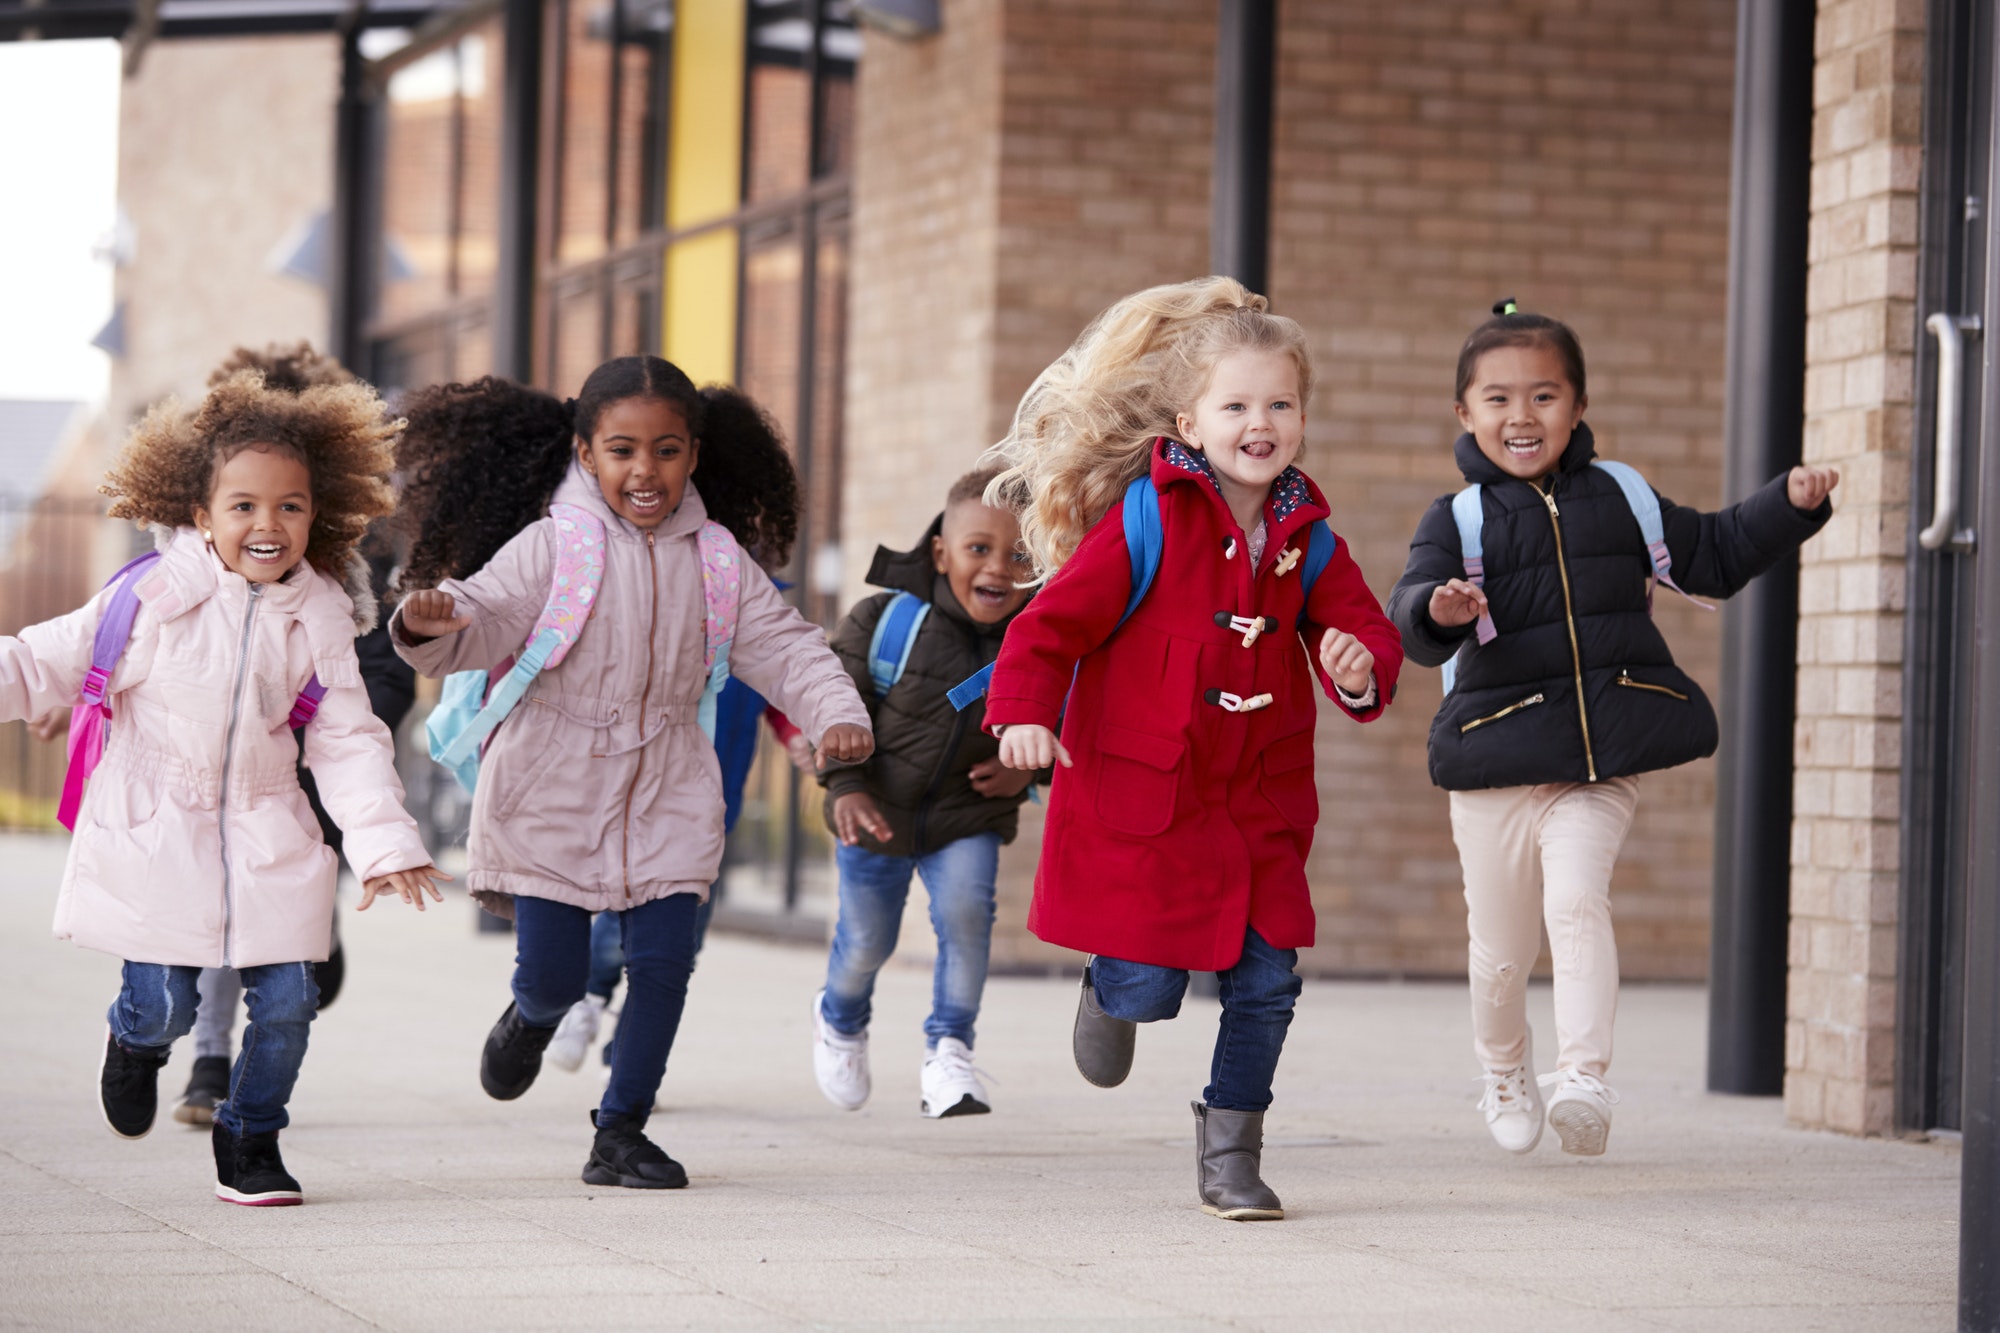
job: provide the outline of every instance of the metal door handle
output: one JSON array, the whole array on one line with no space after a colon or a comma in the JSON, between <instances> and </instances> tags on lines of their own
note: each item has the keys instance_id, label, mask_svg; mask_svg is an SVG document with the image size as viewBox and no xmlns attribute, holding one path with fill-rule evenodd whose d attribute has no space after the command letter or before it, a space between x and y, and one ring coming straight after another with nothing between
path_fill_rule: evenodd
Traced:
<instances>
[{"instance_id":1,"label":"metal door handle","mask_svg":"<svg viewBox=\"0 0 2000 1333\"><path fill-rule=\"evenodd\" d=\"M1971 533L1957 530L1961 428L1961 392L1965 335L1978 336L1983 329L1979 316L1954 316L1940 312L1929 315L1925 328L1937 338L1938 348L1935 440L1934 447L1934 507L1931 523L1918 534L1920 547L1934 551L1970 541Z\"/></svg>"}]
</instances>

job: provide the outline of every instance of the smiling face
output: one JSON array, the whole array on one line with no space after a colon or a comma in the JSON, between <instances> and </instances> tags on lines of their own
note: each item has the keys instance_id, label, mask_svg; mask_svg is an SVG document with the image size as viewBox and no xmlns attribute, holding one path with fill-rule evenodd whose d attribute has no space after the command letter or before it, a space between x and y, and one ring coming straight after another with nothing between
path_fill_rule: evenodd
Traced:
<instances>
[{"instance_id":1,"label":"smiling face","mask_svg":"<svg viewBox=\"0 0 2000 1333\"><path fill-rule=\"evenodd\" d=\"M252 444L217 466L208 505L195 508L194 521L207 535L218 557L229 569L253 583L274 583L290 572L305 556L314 513L309 469L297 455L275 446Z\"/></svg>"},{"instance_id":2,"label":"smiling face","mask_svg":"<svg viewBox=\"0 0 2000 1333\"><path fill-rule=\"evenodd\" d=\"M1216 474L1219 487L1240 523L1253 524L1273 483L1295 460L1301 448L1305 424L1298 365L1288 353L1269 350L1242 350L1223 357L1215 364L1207 389L1193 407L1176 418L1183 442L1204 452Z\"/></svg>"},{"instance_id":3,"label":"smiling face","mask_svg":"<svg viewBox=\"0 0 2000 1333\"><path fill-rule=\"evenodd\" d=\"M1018 522L1012 514L969 498L950 505L946 511L941 535L931 539L934 568L946 577L953 594L972 619L983 624L997 624L1024 605L1029 591L1016 585L1028 574L1028 557L1022 545Z\"/></svg>"},{"instance_id":4,"label":"smiling face","mask_svg":"<svg viewBox=\"0 0 2000 1333\"><path fill-rule=\"evenodd\" d=\"M1477 362L1463 401L1454 404L1462 427L1473 435L1482 454L1509 476L1534 481L1558 467L1573 432L1582 419L1588 401L1577 393L1556 350L1542 343L1498 347L1484 353Z\"/></svg>"},{"instance_id":5,"label":"smiling face","mask_svg":"<svg viewBox=\"0 0 2000 1333\"><path fill-rule=\"evenodd\" d=\"M584 470L597 479L606 504L619 516L644 531L656 528L678 509L698 459L698 446L680 406L658 398L640 397L614 401L600 412L591 438L577 437L577 454Z\"/></svg>"}]
</instances>

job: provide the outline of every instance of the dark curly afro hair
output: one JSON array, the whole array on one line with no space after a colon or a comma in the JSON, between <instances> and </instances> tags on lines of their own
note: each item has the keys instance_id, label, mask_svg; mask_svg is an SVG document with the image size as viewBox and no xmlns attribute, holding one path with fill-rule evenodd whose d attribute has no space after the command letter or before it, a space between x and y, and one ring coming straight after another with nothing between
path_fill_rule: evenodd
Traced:
<instances>
[{"instance_id":1,"label":"dark curly afro hair","mask_svg":"<svg viewBox=\"0 0 2000 1333\"><path fill-rule=\"evenodd\" d=\"M542 517L574 458L577 438L589 438L604 410L616 402L645 396L679 407L701 447L694 483L708 514L767 565L783 565L796 538L801 497L790 457L774 424L750 399L726 387L698 390L681 370L658 357L630 356L603 363L587 378L577 399L565 403L544 392L495 377L417 390L402 403L408 423L397 461L405 479L398 523L412 543L399 586L405 593L478 572L515 535Z\"/></svg>"},{"instance_id":2,"label":"dark curly afro hair","mask_svg":"<svg viewBox=\"0 0 2000 1333\"><path fill-rule=\"evenodd\" d=\"M294 392L271 387L259 371L245 368L220 379L192 411L173 399L154 407L139 422L100 490L114 499L109 515L151 525L179 527L193 523L196 508L209 504L216 468L238 453L257 446L280 449L304 461L311 478L314 512L305 558L317 570L339 581L371 520L393 512L396 503L389 478L401 422L389 416L375 390L360 382L320 383Z\"/></svg>"},{"instance_id":3,"label":"dark curly afro hair","mask_svg":"<svg viewBox=\"0 0 2000 1333\"><path fill-rule=\"evenodd\" d=\"M317 386L353 384L358 378L337 360L319 352L306 340L289 345L269 344L261 351L239 346L212 371L208 379L208 387L214 388L241 371L254 371L262 375L266 388L297 395Z\"/></svg>"}]
</instances>

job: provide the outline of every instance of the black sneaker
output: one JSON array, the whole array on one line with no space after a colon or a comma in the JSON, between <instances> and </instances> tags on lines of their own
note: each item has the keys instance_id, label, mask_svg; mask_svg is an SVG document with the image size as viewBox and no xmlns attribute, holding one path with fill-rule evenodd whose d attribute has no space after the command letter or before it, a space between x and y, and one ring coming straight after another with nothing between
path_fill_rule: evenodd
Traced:
<instances>
[{"instance_id":1,"label":"black sneaker","mask_svg":"<svg viewBox=\"0 0 2000 1333\"><path fill-rule=\"evenodd\" d=\"M100 1070L100 1103L104 1119L113 1133L128 1139L142 1138L151 1130L157 1112L157 1076L168 1057L137 1054L124 1048L107 1032L106 1047Z\"/></svg>"},{"instance_id":2,"label":"black sneaker","mask_svg":"<svg viewBox=\"0 0 2000 1333\"><path fill-rule=\"evenodd\" d=\"M543 1052L556 1030L556 1026L536 1027L528 1025L519 1017L516 1005L511 1003L490 1032L482 1053L480 1081L488 1095L499 1100L510 1100L520 1097L534 1082L540 1070Z\"/></svg>"},{"instance_id":3,"label":"black sneaker","mask_svg":"<svg viewBox=\"0 0 2000 1333\"><path fill-rule=\"evenodd\" d=\"M230 1073L230 1062L227 1056L204 1056L196 1058L183 1102L174 1112L174 1118L181 1123L200 1126L212 1124L215 1107L227 1097Z\"/></svg>"},{"instance_id":4,"label":"black sneaker","mask_svg":"<svg viewBox=\"0 0 2000 1333\"><path fill-rule=\"evenodd\" d=\"M329 958L323 962L315 962L313 966L318 993L317 1009L323 1010L334 1002L341 990L345 973L344 948L337 938L333 943Z\"/></svg>"},{"instance_id":5,"label":"black sneaker","mask_svg":"<svg viewBox=\"0 0 2000 1333\"><path fill-rule=\"evenodd\" d=\"M216 1197L221 1200L247 1206L295 1206L303 1202L300 1185L285 1169L278 1147L278 1133L234 1135L218 1121L212 1128L212 1143L217 1173Z\"/></svg>"},{"instance_id":6,"label":"black sneaker","mask_svg":"<svg viewBox=\"0 0 2000 1333\"><path fill-rule=\"evenodd\" d=\"M643 1189L678 1189L687 1187L688 1178L683 1167L644 1136L637 1122L627 1119L598 1120L596 1112L592 1112L592 1123L597 1126L592 1151L581 1178L585 1184Z\"/></svg>"}]
</instances>

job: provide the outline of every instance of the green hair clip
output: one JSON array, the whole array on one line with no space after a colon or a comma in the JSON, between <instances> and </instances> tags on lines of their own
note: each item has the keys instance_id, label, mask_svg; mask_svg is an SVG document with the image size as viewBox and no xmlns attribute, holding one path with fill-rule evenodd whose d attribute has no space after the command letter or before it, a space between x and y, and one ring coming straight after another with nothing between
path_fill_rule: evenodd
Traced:
<instances>
[{"instance_id":1,"label":"green hair clip","mask_svg":"<svg viewBox=\"0 0 2000 1333\"><path fill-rule=\"evenodd\" d=\"M1504 316L1516 314L1519 310L1518 304L1515 298L1509 297L1496 302L1492 308L1492 313L1496 316Z\"/></svg>"}]
</instances>

